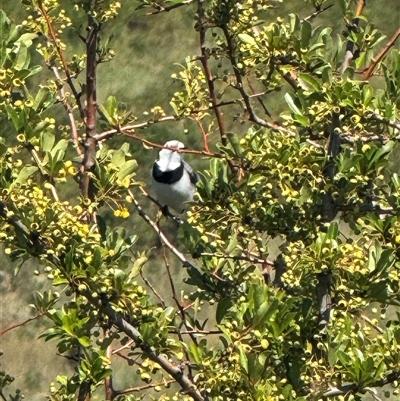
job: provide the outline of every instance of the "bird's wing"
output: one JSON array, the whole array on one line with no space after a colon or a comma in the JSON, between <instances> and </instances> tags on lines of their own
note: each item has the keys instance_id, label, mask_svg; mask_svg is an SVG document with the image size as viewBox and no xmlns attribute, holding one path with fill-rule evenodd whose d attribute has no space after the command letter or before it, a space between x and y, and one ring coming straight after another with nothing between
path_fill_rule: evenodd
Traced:
<instances>
[{"instance_id":1,"label":"bird's wing","mask_svg":"<svg viewBox=\"0 0 400 401\"><path fill-rule=\"evenodd\" d=\"M191 183L194 185L199 181L199 177L189 164L184 161L183 160L183 165L185 170L186 170L189 175Z\"/></svg>"}]
</instances>

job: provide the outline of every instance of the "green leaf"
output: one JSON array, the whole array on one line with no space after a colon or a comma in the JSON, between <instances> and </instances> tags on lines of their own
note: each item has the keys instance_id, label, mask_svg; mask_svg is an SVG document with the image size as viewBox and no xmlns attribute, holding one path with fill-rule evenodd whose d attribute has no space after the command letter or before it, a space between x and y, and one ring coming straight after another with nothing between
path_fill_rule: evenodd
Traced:
<instances>
[{"instance_id":1,"label":"green leaf","mask_svg":"<svg viewBox=\"0 0 400 401\"><path fill-rule=\"evenodd\" d=\"M301 33L301 47L304 49L308 48L311 37L312 30L312 26L309 22L304 20L302 24Z\"/></svg>"},{"instance_id":2,"label":"green leaf","mask_svg":"<svg viewBox=\"0 0 400 401\"><path fill-rule=\"evenodd\" d=\"M239 360L240 364L246 373L248 373L249 369L248 363L248 359L246 354L242 347L239 347Z\"/></svg>"},{"instance_id":3,"label":"green leaf","mask_svg":"<svg viewBox=\"0 0 400 401\"><path fill-rule=\"evenodd\" d=\"M131 175L136 169L138 165L137 161L135 160L128 160L128 161L124 163L120 169L117 174L118 179L122 180L127 177Z\"/></svg>"},{"instance_id":4,"label":"green leaf","mask_svg":"<svg viewBox=\"0 0 400 401\"><path fill-rule=\"evenodd\" d=\"M238 34L238 37L240 41L246 44L252 45L256 45L256 43L255 39L251 36L247 34Z\"/></svg>"},{"instance_id":5,"label":"green leaf","mask_svg":"<svg viewBox=\"0 0 400 401\"><path fill-rule=\"evenodd\" d=\"M29 178L35 173L38 171L38 167L34 166L26 166L22 168L22 169L19 173L16 179L11 186L12 187L17 184L18 184L22 185L26 183Z\"/></svg>"},{"instance_id":6,"label":"green leaf","mask_svg":"<svg viewBox=\"0 0 400 401\"><path fill-rule=\"evenodd\" d=\"M194 359L196 363L200 365L202 362L201 352L196 344L192 342L189 347L189 350Z\"/></svg>"},{"instance_id":7,"label":"green leaf","mask_svg":"<svg viewBox=\"0 0 400 401\"><path fill-rule=\"evenodd\" d=\"M284 97L291 111L295 114L299 116L304 116L295 104L293 99L289 93L286 93Z\"/></svg>"},{"instance_id":8,"label":"green leaf","mask_svg":"<svg viewBox=\"0 0 400 401\"><path fill-rule=\"evenodd\" d=\"M78 337L78 340L80 344L84 347L89 347L91 343L90 339L86 336L81 336L83 337Z\"/></svg>"},{"instance_id":9,"label":"green leaf","mask_svg":"<svg viewBox=\"0 0 400 401\"><path fill-rule=\"evenodd\" d=\"M262 323L267 322L271 316L275 313L278 308L279 303L277 299L276 299L271 303L269 303L269 300L263 302L256 312L254 317L252 326L254 329L258 327Z\"/></svg>"},{"instance_id":10,"label":"green leaf","mask_svg":"<svg viewBox=\"0 0 400 401\"><path fill-rule=\"evenodd\" d=\"M230 297L225 297L227 298L222 298L218 303L217 309L216 312L216 318L217 324L220 324L223 320L228 310L232 307L233 303Z\"/></svg>"},{"instance_id":11,"label":"green leaf","mask_svg":"<svg viewBox=\"0 0 400 401\"><path fill-rule=\"evenodd\" d=\"M337 356L340 361L343 365L343 366L348 367L348 365L351 365L352 363L353 362L351 357L345 352L341 350L338 350L337 352Z\"/></svg>"}]
</instances>

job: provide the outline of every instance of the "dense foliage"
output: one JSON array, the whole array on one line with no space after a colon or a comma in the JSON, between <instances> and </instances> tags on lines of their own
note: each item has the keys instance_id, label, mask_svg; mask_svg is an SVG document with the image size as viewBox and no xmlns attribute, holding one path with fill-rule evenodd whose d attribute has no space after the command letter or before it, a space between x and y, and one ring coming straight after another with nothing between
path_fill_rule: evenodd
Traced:
<instances>
[{"instance_id":1,"label":"dense foliage","mask_svg":"<svg viewBox=\"0 0 400 401\"><path fill-rule=\"evenodd\" d=\"M57 372L49 381L49 399L56 401L101 399L130 400L360 400L366 393L398 399L400 372L400 170L398 161L400 133L400 52L392 47L400 33L388 39L363 15L364 1L343 0L336 2L344 21L340 34L319 19L334 9L328 1L305 1L303 15L282 15L273 21L269 14L280 4L271 0L201 0L154 2L138 1L138 12L160 14L188 6L194 15L194 31L200 42L198 54L189 55L172 76L177 88L168 104L159 104L136 115L113 95L98 105L97 69L114 59L109 37L101 35L105 26L111 32L113 19L118 17L122 4L108 0L70 0L61 4L56 0L22 0L29 16L15 25L1 10L0 95L1 136L0 141L0 236L5 254L18 263L15 274L30 259L38 266L32 274L47 274L47 291L33 294L35 317L48 318L49 326L39 336L56 344L56 352L76 361L72 376ZM141 204L142 183L137 179L138 162L130 147L133 141L142 141L145 147L159 147L171 137L150 142L142 128L156 125L161 130L165 122L188 121L202 148L186 150L193 157L207 158L208 167L201 172L197 195L173 239ZM156 254L170 284L169 298L159 295L160 278L146 275L146 264ZM114 365L116 358L125 358L132 381L130 388L116 389ZM161 256L137 241L154 229L164 246ZM167 253L174 256L185 270L187 292L173 275ZM137 211L146 226L122 228L111 215L122 222ZM5 387L12 382L11 372L0 372L0 397L7 399ZM10 400L22 399L20 390ZM31 63L40 54L40 66ZM81 28L73 21L85 21Z\"/></svg>"}]
</instances>

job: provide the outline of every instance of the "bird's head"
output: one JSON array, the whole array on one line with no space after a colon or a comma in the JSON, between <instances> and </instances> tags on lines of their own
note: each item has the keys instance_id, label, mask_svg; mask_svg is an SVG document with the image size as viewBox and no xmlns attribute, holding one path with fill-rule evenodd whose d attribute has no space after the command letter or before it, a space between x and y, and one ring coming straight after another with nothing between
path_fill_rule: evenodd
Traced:
<instances>
[{"instance_id":1,"label":"bird's head","mask_svg":"<svg viewBox=\"0 0 400 401\"><path fill-rule=\"evenodd\" d=\"M185 147L183 143L177 140L172 140L165 143L164 148L159 153L159 158L157 162L163 171L169 171L173 170L177 168L181 165L183 159L183 155L173 149L184 149Z\"/></svg>"}]
</instances>

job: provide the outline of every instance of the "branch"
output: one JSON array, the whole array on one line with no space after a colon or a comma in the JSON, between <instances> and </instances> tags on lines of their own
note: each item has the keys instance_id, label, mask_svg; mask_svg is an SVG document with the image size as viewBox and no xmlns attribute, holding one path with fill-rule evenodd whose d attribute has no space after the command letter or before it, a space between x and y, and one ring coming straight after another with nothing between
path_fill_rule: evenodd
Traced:
<instances>
[{"instance_id":1,"label":"branch","mask_svg":"<svg viewBox=\"0 0 400 401\"><path fill-rule=\"evenodd\" d=\"M167 7L162 7L162 6L157 4L153 4L153 7L158 9L155 11L147 13L147 15L153 15L158 14L164 12L168 12L176 8L178 8L192 3L195 0L187 0L180 3L176 3L171 5Z\"/></svg>"},{"instance_id":2,"label":"branch","mask_svg":"<svg viewBox=\"0 0 400 401\"><path fill-rule=\"evenodd\" d=\"M325 398L337 396L350 393L355 393L359 390L359 386L355 383L350 383L342 386L330 387L330 389L322 395ZM400 371L394 371L389 374L383 379L379 380L371 384L367 387L382 387L386 385L394 382L400 378Z\"/></svg>"},{"instance_id":3,"label":"branch","mask_svg":"<svg viewBox=\"0 0 400 401\"><path fill-rule=\"evenodd\" d=\"M368 119L375 120L400 131L400 122L395 121L391 121L380 116L375 113L371 113L370 115L364 116Z\"/></svg>"},{"instance_id":4,"label":"branch","mask_svg":"<svg viewBox=\"0 0 400 401\"><path fill-rule=\"evenodd\" d=\"M367 317L366 315L362 314L358 315L373 328L378 332L381 334L383 334L386 332L383 329L376 324L374 324L372 320Z\"/></svg>"},{"instance_id":5,"label":"branch","mask_svg":"<svg viewBox=\"0 0 400 401\"><path fill-rule=\"evenodd\" d=\"M395 43L395 42L400 35L400 26L395 33L390 39L387 44L383 47L377 56L373 59L371 64L368 68L363 71L365 80L369 79L372 75L374 70L379 62L382 60L385 55L389 50Z\"/></svg>"},{"instance_id":6,"label":"branch","mask_svg":"<svg viewBox=\"0 0 400 401\"><path fill-rule=\"evenodd\" d=\"M8 327L2 331L0 333L0 337L9 331L10 331L16 328L21 327L28 323L41 317L47 313L47 311L44 312L39 314L20 323L15 324Z\"/></svg>"},{"instance_id":7,"label":"branch","mask_svg":"<svg viewBox=\"0 0 400 401\"><path fill-rule=\"evenodd\" d=\"M78 156L82 156L82 153L79 147L79 137L78 132L76 126L75 117L74 117L72 108L67 99L63 85L60 89L60 93L62 98L61 101L63 105L67 112L70 123L72 133L72 137ZM51 68L55 76L58 80L61 80L60 76L58 72L58 68L56 66L52 66Z\"/></svg>"},{"instance_id":8,"label":"branch","mask_svg":"<svg viewBox=\"0 0 400 401\"><path fill-rule=\"evenodd\" d=\"M105 395L106 400L109 401L115 400L114 399L116 395L113 386L113 381L112 374L104 379ZM111 344L109 344L106 349L106 357L107 357L109 361L111 361L112 355L112 348ZM109 336L109 330L105 329L104 332L104 338L108 338Z\"/></svg>"},{"instance_id":9,"label":"branch","mask_svg":"<svg viewBox=\"0 0 400 401\"><path fill-rule=\"evenodd\" d=\"M133 139L138 140L148 146L161 149L168 148L163 145L155 143L146 139L142 138L136 134L127 132L132 130L133 131L137 128L142 128L143 125L147 125L149 123L142 123L144 124L130 125L116 129L113 129L102 133L94 135L93 138L97 141L101 141L107 139L117 133L120 133L124 135ZM180 153L195 154L208 157L222 158L225 157L221 154L214 153L205 151L184 149L172 149ZM169 119L174 119L174 117L166 117Z\"/></svg>"},{"instance_id":10,"label":"branch","mask_svg":"<svg viewBox=\"0 0 400 401\"><path fill-rule=\"evenodd\" d=\"M351 60L353 59L355 52L355 43L351 40L347 40L346 50L343 62L339 70L339 74L342 76L347 69L349 65ZM365 5L365 0L358 0L357 8L355 13L356 17L351 21L351 26L348 26L348 30L350 30L354 27L357 28L358 26L359 20L357 17L361 15L362 12Z\"/></svg>"},{"instance_id":11,"label":"branch","mask_svg":"<svg viewBox=\"0 0 400 401\"><path fill-rule=\"evenodd\" d=\"M204 0L197 0L198 5L197 10L197 20L199 32L200 40L200 45L201 55L199 58L203 68L207 82L208 87L211 101L214 110L218 125L222 145L226 146L228 143L225 124L222 111L220 109L217 105L218 103L214 85L214 80L208 61L208 57L205 44L205 37L207 29L205 22L205 11L203 6Z\"/></svg>"},{"instance_id":12,"label":"branch","mask_svg":"<svg viewBox=\"0 0 400 401\"><path fill-rule=\"evenodd\" d=\"M206 401L208 398L203 397L194 384L184 373L180 367L175 365L155 349L148 344L144 342L140 332L117 313L109 303L105 303L99 298L93 298L91 291L87 290L81 293L84 296L103 313L107 316L120 331L124 333L136 343L143 353L145 353L150 360L159 364L163 370L171 376L181 386L182 390L194 400L197 401Z\"/></svg>"},{"instance_id":13,"label":"branch","mask_svg":"<svg viewBox=\"0 0 400 401\"><path fill-rule=\"evenodd\" d=\"M81 116L83 121L85 116L84 110L80 101L80 96L76 89L72 80L72 77L69 68L62 51L58 43L57 37L53 29L51 19L46 10L43 4L42 0L39 0L39 8L45 20L49 30L51 38L58 54L64 71L66 75L66 80L73 94Z\"/></svg>"},{"instance_id":14,"label":"branch","mask_svg":"<svg viewBox=\"0 0 400 401\"><path fill-rule=\"evenodd\" d=\"M167 386L170 384L175 382L175 380L167 380L169 381L165 381L157 383L149 383L149 384L137 387L133 387L122 390L116 391L114 393L115 398L116 396L128 394L136 392L140 392L147 389L153 388L159 386Z\"/></svg>"},{"instance_id":15,"label":"branch","mask_svg":"<svg viewBox=\"0 0 400 401\"><path fill-rule=\"evenodd\" d=\"M205 257L213 257L230 259L238 261L243 260L241 261L246 261L251 263L262 264L266 264L270 266L274 266L274 262L270 260L260 258L251 254L249 254L245 255L245 254L234 256L224 254L210 253L202 253L198 256Z\"/></svg>"},{"instance_id":16,"label":"branch","mask_svg":"<svg viewBox=\"0 0 400 401\"><path fill-rule=\"evenodd\" d=\"M309 21L313 19L325 11L329 9L335 5L333 4L331 4L325 7L324 8L320 6L321 5L316 6L316 11L310 15L304 18L303 21Z\"/></svg>"},{"instance_id":17,"label":"branch","mask_svg":"<svg viewBox=\"0 0 400 401\"><path fill-rule=\"evenodd\" d=\"M140 270L140 275L145 283L150 289L153 293L159 300L164 310L165 308L166 310L166 306L165 302L161 296L143 274L142 270Z\"/></svg>"},{"instance_id":18,"label":"branch","mask_svg":"<svg viewBox=\"0 0 400 401\"><path fill-rule=\"evenodd\" d=\"M172 297L178 309L183 323L188 330L186 322L186 312L185 310L179 301L177 296L173 279L171 273L170 268L165 251L165 244L163 247L163 252L164 262L167 272L172 293ZM192 368L189 363L190 359L189 354L186 348L184 348L184 352L188 366L189 371L188 375L191 380L193 380ZM179 331L175 334L177 334L179 340L183 345L184 341L183 338ZM189 335L193 343L197 345L197 341L196 337L192 334Z\"/></svg>"},{"instance_id":19,"label":"branch","mask_svg":"<svg viewBox=\"0 0 400 401\"><path fill-rule=\"evenodd\" d=\"M293 137L297 135L296 132L292 131L273 123L268 122L261 118L257 116L253 107L250 100L252 96L248 94L244 87L243 79L238 68L237 63L234 46L233 42L228 29L226 25L224 25L220 28L222 29L227 43L228 51L228 55L230 60L233 67L234 72L236 80L236 88L241 95L245 104L246 109L249 114L249 120L259 125L267 128L274 132L281 132ZM323 148L323 146L309 139L305 140L313 146L317 148Z\"/></svg>"},{"instance_id":20,"label":"branch","mask_svg":"<svg viewBox=\"0 0 400 401\"><path fill-rule=\"evenodd\" d=\"M212 284L204 274L200 273L196 267L174 246L171 243L160 229L156 223L148 216L140 205L135 198L132 192L129 189L128 192L131 197L139 215L141 217L152 227L159 236L161 240L167 247L182 263L183 267L187 269L189 273L192 273L200 279L202 280L206 288L213 292L215 292Z\"/></svg>"}]
</instances>

